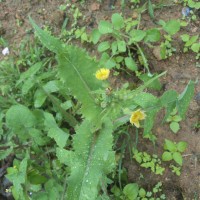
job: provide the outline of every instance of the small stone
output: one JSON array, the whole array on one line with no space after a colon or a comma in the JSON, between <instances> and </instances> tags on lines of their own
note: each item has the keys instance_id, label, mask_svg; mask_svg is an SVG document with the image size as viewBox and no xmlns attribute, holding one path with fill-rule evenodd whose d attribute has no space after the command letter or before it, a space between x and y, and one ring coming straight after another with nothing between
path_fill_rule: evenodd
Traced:
<instances>
[{"instance_id":1,"label":"small stone","mask_svg":"<svg viewBox=\"0 0 200 200\"><path fill-rule=\"evenodd\" d=\"M184 7L182 10L182 15L186 17L189 16L190 12L190 8L188 7Z\"/></svg>"},{"instance_id":2,"label":"small stone","mask_svg":"<svg viewBox=\"0 0 200 200\"><path fill-rule=\"evenodd\" d=\"M200 93L199 91L195 97L195 99L198 105L200 106Z\"/></svg>"},{"instance_id":3,"label":"small stone","mask_svg":"<svg viewBox=\"0 0 200 200\"><path fill-rule=\"evenodd\" d=\"M157 60L160 60L158 61L162 60L162 58L160 52L161 51L160 46L155 46L153 50L153 54Z\"/></svg>"},{"instance_id":4,"label":"small stone","mask_svg":"<svg viewBox=\"0 0 200 200\"><path fill-rule=\"evenodd\" d=\"M139 14L135 11L134 10L132 17L132 19L137 19L138 15Z\"/></svg>"},{"instance_id":5,"label":"small stone","mask_svg":"<svg viewBox=\"0 0 200 200\"><path fill-rule=\"evenodd\" d=\"M191 30L193 33L197 32L198 28L199 27L195 27Z\"/></svg>"},{"instance_id":6,"label":"small stone","mask_svg":"<svg viewBox=\"0 0 200 200\"><path fill-rule=\"evenodd\" d=\"M100 9L100 4L98 3L92 3L90 7L91 12L92 11L96 11Z\"/></svg>"},{"instance_id":7,"label":"small stone","mask_svg":"<svg viewBox=\"0 0 200 200\"><path fill-rule=\"evenodd\" d=\"M9 53L9 48L7 47L3 49L2 52L2 53L4 56L9 55L10 51Z\"/></svg>"}]
</instances>

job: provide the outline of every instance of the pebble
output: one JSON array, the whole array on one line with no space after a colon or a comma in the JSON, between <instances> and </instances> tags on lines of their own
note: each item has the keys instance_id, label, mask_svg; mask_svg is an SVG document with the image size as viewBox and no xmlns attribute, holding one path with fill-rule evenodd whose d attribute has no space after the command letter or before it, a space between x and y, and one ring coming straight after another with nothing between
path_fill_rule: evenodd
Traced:
<instances>
[{"instance_id":1,"label":"pebble","mask_svg":"<svg viewBox=\"0 0 200 200\"><path fill-rule=\"evenodd\" d=\"M198 105L200 106L200 93L199 91L195 97L195 99Z\"/></svg>"},{"instance_id":2,"label":"pebble","mask_svg":"<svg viewBox=\"0 0 200 200\"><path fill-rule=\"evenodd\" d=\"M190 12L191 9L188 7L184 7L182 10L182 15L186 17L189 16Z\"/></svg>"},{"instance_id":3,"label":"pebble","mask_svg":"<svg viewBox=\"0 0 200 200\"><path fill-rule=\"evenodd\" d=\"M153 54L157 60L160 60L158 61L162 60L162 58L160 52L161 48L160 50L160 46L156 46L155 48L154 46L153 53Z\"/></svg>"}]
</instances>

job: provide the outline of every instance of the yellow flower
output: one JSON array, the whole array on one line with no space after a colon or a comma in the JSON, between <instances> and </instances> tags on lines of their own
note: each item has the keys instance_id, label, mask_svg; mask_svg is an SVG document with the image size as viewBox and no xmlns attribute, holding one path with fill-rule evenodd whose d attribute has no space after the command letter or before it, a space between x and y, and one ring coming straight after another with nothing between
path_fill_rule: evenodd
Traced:
<instances>
[{"instance_id":1,"label":"yellow flower","mask_svg":"<svg viewBox=\"0 0 200 200\"><path fill-rule=\"evenodd\" d=\"M109 77L110 71L109 69L102 68L98 70L95 75L98 80L105 80Z\"/></svg>"},{"instance_id":2,"label":"yellow flower","mask_svg":"<svg viewBox=\"0 0 200 200\"><path fill-rule=\"evenodd\" d=\"M138 128L140 127L140 123L139 122L140 120L144 120L146 116L143 110L142 112L141 109L139 109L133 112L132 113L131 117L130 118L130 123L133 124Z\"/></svg>"}]
</instances>

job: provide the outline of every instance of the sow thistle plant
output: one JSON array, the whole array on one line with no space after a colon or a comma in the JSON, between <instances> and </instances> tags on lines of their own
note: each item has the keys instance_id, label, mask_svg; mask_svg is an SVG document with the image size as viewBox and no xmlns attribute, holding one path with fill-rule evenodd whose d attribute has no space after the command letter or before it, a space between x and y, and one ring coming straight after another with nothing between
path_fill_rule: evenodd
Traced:
<instances>
[{"instance_id":1,"label":"sow thistle plant","mask_svg":"<svg viewBox=\"0 0 200 200\"><path fill-rule=\"evenodd\" d=\"M128 88L128 84L121 85L121 88L117 88L108 93L107 89L109 85L107 81L111 71L106 67L100 68L99 61L95 60L88 55L86 51L75 46L63 44L60 40L52 36L47 32L39 28L30 17L30 21L35 30L37 36L43 45L51 51L56 54L57 65L56 72L58 80L55 79L55 74L49 73L42 74L39 80L36 76L29 77L29 72L36 74L43 65L40 63L34 65L20 75L17 85L25 83L29 80L29 84L34 81L35 93L35 100L34 104L29 103L16 103L5 109L2 113L1 119L7 129L3 130L9 135L5 139L7 144L6 151L0 151L0 159L4 159L17 149L16 158L13 162L13 166L16 166L17 170L13 167L8 168L6 177L14 184L11 188L14 198L18 200L31 199L36 200L40 199L47 200L51 199L84 200L109 199L107 187L111 182L107 176L115 171L116 166L113 137L113 133L123 125L129 123L133 124L136 128L142 127L144 137L151 134L156 115L161 109L165 108L166 112L164 121L168 118L175 107L177 107L178 115L183 119L194 93L195 82L190 81L183 92L179 95L176 91L172 90L166 91L160 98L144 91L151 84L166 73L166 71L149 79L142 85L132 90ZM27 89L25 94L32 94L31 90L32 86ZM65 108L70 108L77 112L66 112ZM76 102L69 105L70 96ZM50 104L44 104L47 99L52 103ZM152 157L149 166L155 161ZM145 155L143 155L143 161L145 161ZM48 84L44 82L48 79ZM58 97L53 94L57 93ZM28 192L32 193L31 197Z\"/></svg>"}]
</instances>

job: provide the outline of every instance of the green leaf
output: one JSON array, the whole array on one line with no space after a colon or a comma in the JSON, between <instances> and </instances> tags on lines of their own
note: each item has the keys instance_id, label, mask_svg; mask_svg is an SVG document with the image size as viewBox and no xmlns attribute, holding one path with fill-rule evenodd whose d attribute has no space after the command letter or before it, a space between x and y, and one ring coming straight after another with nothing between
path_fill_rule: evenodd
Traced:
<instances>
[{"instance_id":1,"label":"green leaf","mask_svg":"<svg viewBox=\"0 0 200 200\"><path fill-rule=\"evenodd\" d=\"M165 161L169 161L173 159L172 154L170 152L166 152L166 150L162 155L162 160Z\"/></svg>"},{"instance_id":2,"label":"green leaf","mask_svg":"<svg viewBox=\"0 0 200 200\"><path fill-rule=\"evenodd\" d=\"M171 152L176 152L177 150L176 145L171 141L167 139L165 139L164 149L167 150L169 150Z\"/></svg>"},{"instance_id":3,"label":"green leaf","mask_svg":"<svg viewBox=\"0 0 200 200\"><path fill-rule=\"evenodd\" d=\"M178 97L178 93L176 91L172 90L169 90L167 91L161 96L159 100L161 107L164 107L162 106L166 107L166 113L164 119L165 122L171 114L176 105L177 97Z\"/></svg>"},{"instance_id":4,"label":"green leaf","mask_svg":"<svg viewBox=\"0 0 200 200\"><path fill-rule=\"evenodd\" d=\"M135 29L133 30L129 33L131 37L131 40L134 42L139 42L146 36L146 32L141 30L137 30Z\"/></svg>"},{"instance_id":5,"label":"green leaf","mask_svg":"<svg viewBox=\"0 0 200 200\"><path fill-rule=\"evenodd\" d=\"M131 184L127 184L124 188L123 191L124 195L129 199L127 200L135 200L137 197L139 192L139 188L138 184L134 183L129 183Z\"/></svg>"},{"instance_id":6,"label":"green leaf","mask_svg":"<svg viewBox=\"0 0 200 200\"><path fill-rule=\"evenodd\" d=\"M182 153L185 151L188 145L187 142L184 142L182 141L178 143L177 146L177 150Z\"/></svg>"},{"instance_id":7,"label":"green leaf","mask_svg":"<svg viewBox=\"0 0 200 200\"><path fill-rule=\"evenodd\" d=\"M123 18L120 14L116 13L112 15L111 19L114 29L119 30L124 27L124 19Z\"/></svg>"},{"instance_id":8,"label":"green leaf","mask_svg":"<svg viewBox=\"0 0 200 200\"><path fill-rule=\"evenodd\" d=\"M117 41L118 51L121 52L126 52L126 45L125 41L121 40L123 41Z\"/></svg>"},{"instance_id":9,"label":"green leaf","mask_svg":"<svg viewBox=\"0 0 200 200\"><path fill-rule=\"evenodd\" d=\"M173 158L175 162L181 166L182 166L183 161L182 156L179 152L174 152L173 154Z\"/></svg>"},{"instance_id":10,"label":"green leaf","mask_svg":"<svg viewBox=\"0 0 200 200\"><path fill-rule=\"evenodd\" d=\"M113 31L112 24L106 21L100 21L99 25L98 26L99 32L102 34L112 33Z\"/></svg>"},{"instance_id":11,"label":"green leaf","mask_svg":"<svg viewBox=\"0 0 200 200\"><path fill-rule=\"evenodd\" d=\"M6 178L12 182L13 184L14 193L12 192L16 200L23 200L25 199L24 196L23 188L22 188L21 184L24 184L26 180L27 168L28 155L26 154L24 159L21 161L18 169L11 168L7 168L7 173Z\"/></svg>"},{"instance_id":12,"label":"green leaf","mask_svg":"<svg viewBox=\"0 0 200 200\"><path fill-rule=\"evenodd\" d=\"M180 22L176 20L171 20L167 22L163 28L168 34L173 35L176 33L180 30Z\"/></svg>"},{"instance_id":13,"label":"green leaf","mask_svg":"<svg viewBox=\"0 0 200 200\"><path fill-rule=\"evenodd\" d=\"M153 89L156 90L160 90L162 88L162 84L160 83L159 79L154 80L151 84L149 84L147 88ZM149 77L148 74L143 74L139 76L139 79L143 81L144 82L146 82L152 79L152 77ZM156 75L158 74L154 74L154 78Z\"/></svg>"},{"instance_id":14,"label":"green leaf","mask_svg":"<svg viewBox=\"0 0 200 200\"><path fill-rule=\"evenodd\" d=\"M101 42L98 46L98 51L101 52L108 50L110 47L110 43L107 41L103 41L105 42Z\"/></svg>"},{"instance_id":15,"label":"green leaf","mask_svg":"<svg viewBox=\"0 0 200 200\"><path fill-rule=\"evenodd\" d=\"M69 135L69 132L65 132L61 129L58 126L52 114L48 113L44 113L45 119L44 123L46 127L48 130L48 136L54 139L59 147L62 148L66 145Z\"/></svg>"},{"instance_id":16,"label":"green leaf","mask_svg":"<svg viewBox=\"0 0 200 200\"><path fill-rule=\"evenodd\" d=\"M193 52L198 53L199 53L200 49L200 43L196 43L192 44L191 48Z\"/></svg>"},{"instance_id":17,"label":"green leaf","mask_svg":"<svg viewBox=\"0 0 200 200\"><path fill-rule=\"evenodd\" d=\"M51 36L46 32L41 29L30 19L33 26L37 33L40 37L41 42L48 48L57 54L58 68L58 75L65 84L70 90L72 95L83 105L81 109L82 113L85 117L92 118L99 116L101 110L96 104L94 96L92 95L92 91L99 89L102 87L101 81L99 81L95 78L95 74L98 69L98 64L91 58L88 55L85 51L75 46L69 46L71 45L66 46L57 39Z\"/></svg>"},{"instance_id":18,"label":"green leaf","mask_svg":"<svg viewBox=\"0 0 200 200\"><path fill-rule=\"evenodd\" d=\"M148 0L148 11L151 18L153 21L155 19L154 12L154 10L151 0Z\"/></svg>"},{"instance_id":19,"label":"green leaf","mask_svg":"<svg viewBox=\"0 0 200 200\"><path fill-rule=\"evenodd\" d=\"M34 170L33 170L29 173L28 174L28 179L32 185L33 184L36 185L45 183L48 179L44 176L40 174L39 173L38 171Z\"/></svg>"},{"instance_id":20,"label":"green leaf","mask_svg":"<svg viewBox=\"0 0 200 200\"><path fill-rule=\"evenodd\" d=\"M132 102L133 102L138 105L142 107L142 108L146 108L155 106L157 104L158 100L155 96L149 93L143 92L138 93L135 97L132 98Z\"/></svg>"},{"instance_id":21,"label":"green leaf","mask_svg":"<svg viewBox=\"0 0 200 200\"><path fill-rule=\"evenodd\" d=\"M177 133L180 129L179 123L175 122L171 122L170 125L170 129L175 133Z\"/></svg>"},{"instance_id":22,"label":"green leaf","mask_svg":"<svg viewBox=\"0 0 200 200\"><path fill-rule=\"evenodd\" d=\"M146 196L146 191L142 188L140 188L139 192L139 196L143 198Z\"/></svg>"},{"instance_id":23,"label":"green leaf","mask_svg":"<svg viewBox=\"0 0 200 200\"><path fill-rule=\"evenodd\" d=\"M94 29L91 34L91 38L93 43L96 44L97 44L101 36L101 33L98 31L100 30Z\"/></svg>"},{"instance_id":24,"label":"green leaf","mask_svg":"<svg viewBox=\"0 0 200 200\"><path fill-rule=\"evenodd\" d=\"M58 159L63 162L69 166L71 170L71 174L69 178L68 177L67 197L68 200L76 200L80 199L89 200L96 199L98 195L98 186L103 177L108 173L110 173L115 165L115 155L112 149L112 142L113 140L112 135L112 131L113 127L111 122L107 119L105 119L105 123L103 123L102 129L95 133L91 132L91 128L92 124L87 119L76 129L76 133L73 139L73 147L74 151L69 151L62 149L58 149L57 152Z\"/></svg>"},{"instance_id":25,"label":"green leaf","mask_svg":"<svg viewBox=\"0 0 200 200\"><path fill-rule=\"evenodd\" d=\"M135 71L139 68L137 68L137 64L135 62L132 58L133 57L126 57L125 60L125 64L127 68L133 71Z\"/></svg>"},{"instance_id":26,"label":"green leaf","mask_svg":"<svg viewBox=\"0 0 200 200\"><path fill-rule=\"evenodd\" d=\"M11 147L5 150L0 150L0 160L2 160L6 158L8 156L13 152L13 147Z\"/></svg>"},{"instance_id":27,"label":"green leaf","mask_svg":"<svg viewBox=\"0 0 200 200\"><path fill-rule=\"evenodd\" d=\"M195 83L194 81L190 81L182 93L179 95L177 104L179 116L183 119L185 119L185 115L189 106L190 102L192 99L194 95L194 91Z\"/></svg>"},{"instance_id":28,"label":"green leaf","mask_svg":"<svg viewBox=\"0 0 200 200\"><path fill-rule=\"evenodd\" d=\"M43 45L51 51L55 53L62 53L62 45L63 45L61 41L59 39L55 38L48 33L49 32L43 31L41 30L32 19L33 18L29 17L29 20L34 29L35 29L36 33Z\"/></svg>"},{"instance_id":29,"label":"green leaf","mask_svg":"<svg viewBox=\"0 0 200 200\"><path fill-rule=\"evenodd\" d=\"M161 35L159 30L154 28L155 29L150 29L146 31L146 35L144 39L146 43L147 42L156 42L160 40Z\"/></svg>"},{"instance_id":30,"label":"green leaf","mask_svg":"<svg viewBox=\"0 0 200 200\"><path fill-rule=\"evenodd\" d=\"M149 134L150 132L151 134L151 129L152 129L154 124L156 115L159 110L159 108L154 108L156 109L153 109L149 111L146 112L146 116L147 115L145 120L144 123L144 130L143 135L145 136Z\"/></svg>"},{"instance_id":31,"label":"green leaf","mask_svg":"<svg viewBox=\"0 0 200 200\"><path fill-rule=\"evenodd\" d=\"M47 97L43 90L39 89L35 92L34 97L34 104L35 108L37 108L41 107L44 103Z\"/></svg>"},{"instance_id":32,"label":"green leaf","mask_svg":"<svg viewBox=\"0 0 200 200\"><path fill-rule=\"evenodd\" d=\"M47 137L42 137L43 135L41 131L37 129L33 128L30 128L28 131L28 133L32 141L36 143L37 145L42 146L46 144L47 144L48 140Z\"/></svg>"},{"instance_id":33,"label":"green leaf","mask_svg":"<svg viewBox=\"0 0 200 200\"><path fill-rule=\"evenodd\" d=\"M188 34L185 34L181 35L181 38L183 42L187 42L189 40L190 36Z\"/></svg>"},{"instance_id":34,"label":"green leaf","mask_svg":"<svg viewBox=\"0 0 200 200\"><path fill-rule=\"evenodd\" d=\"M111 47L113 56L114 55L117 53L118 45L117 41L113 41L115 42L112 42Z\"/></svg>"},{"instance_id":35,"label":"green leaf","mask_svg":"<svg viewBox=\"0 0 200 200\"><path fill-rule=\"evenodd\" d=\"M17 130L33 127L35 125L36 121L35 117L30 110L26 107L22 105L15 105L10 107L6 114L6 123L8 127L12 129Z\"/></svg>"},{"instance_id":36,"label":"green leaf","mask_svg":"<svg viewBox=\"0 0 200 200\"><path fill-rule=\"evenodd\" d=\"M180 116L176 115L172 117L173 121L176 122L180 122L182 119Z\"/></svg>"},{"instance_id":37,"label":"green leaf","mask_svg":"<svg viewBox=\"0 0 200 200\"><path fill-rule=\"evenodd\" d=\"M190 46L197 41L197 40L199 36L197 34L196 36L192 36L185 44L186 47Z\"/></svg>"},{"instance_id":38,"label":"green leaf","mask_svg":"<svg viewBox=\"0 0 200 200\"><path fill-rule=\"evenodd\" d=\"M25 71L26 72L21 73L20 78L17 82L16 85L17 85L26 80L27 79L31 78L29 77L34 77L35 74L42 68L43 64L42 62L38 62L36 63Z\"/></svg>"}]
</instances>

